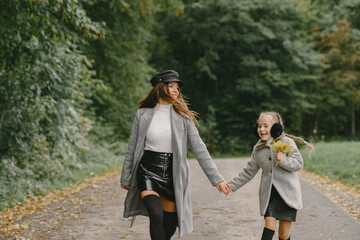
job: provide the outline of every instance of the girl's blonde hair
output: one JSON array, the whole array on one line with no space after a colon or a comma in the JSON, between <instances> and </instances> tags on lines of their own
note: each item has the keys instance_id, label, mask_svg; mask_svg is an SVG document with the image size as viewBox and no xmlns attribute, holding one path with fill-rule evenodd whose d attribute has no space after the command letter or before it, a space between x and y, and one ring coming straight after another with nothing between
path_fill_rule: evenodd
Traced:
<instances>
[{"instance_id":1,"label":"girl's blonde hair","mask_svg":"<svg viewBox=\"0 0 360 240\"><path fill-rule=\"evenodd\" d=\"M310 143L304 140L303 138L295 136L289 134L284 132L285 136L286 136L294 140L306 145L308 149L310 155L314 150L314 142L313 138L311 138ZM279 113L272 111L266 111L268 112L264 112L260 113L259 117L259 119L261 115L267 115L271 116L274 121L274 123L279 123L284 127L283 121L281 116Z\"/></svg>"}]
</instances>

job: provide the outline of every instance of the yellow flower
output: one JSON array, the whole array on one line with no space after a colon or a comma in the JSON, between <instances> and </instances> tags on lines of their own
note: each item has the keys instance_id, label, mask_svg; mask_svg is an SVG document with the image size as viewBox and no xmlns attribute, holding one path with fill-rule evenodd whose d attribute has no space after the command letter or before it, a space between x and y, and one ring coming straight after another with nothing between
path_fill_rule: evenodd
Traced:
<instances>
[{"instance_id":1,"label":"yellow flower","mask_svg":"<svg viewBox=\"0 0 360 240\"><path fill-rule=\"evenodd\" d=\"M273 150L273 152L291 153L293 149L293 148L291 145L289 148L289 142L284 143L280 141L280 140L276 142L273 140L271 144L267 145Z\"/></svg>"},{"instance_id":2,"label":"yellow flower","mask_svg":"<svg viewBox=\"0 0 360 240\"><path fill-rule=\"evenodd\" d=\"M293 148L291 145L289 148L289 142L284 143L280 141L280 140L276 142L273 140L272 139L272 143L268 144L268 145L272 150L274 153L281 152L285 154L288 153L292 153L293 149ZM279 161L277 161L275 167L276 165L276 168L279 163Z\"/></svg>"}]
</instances>

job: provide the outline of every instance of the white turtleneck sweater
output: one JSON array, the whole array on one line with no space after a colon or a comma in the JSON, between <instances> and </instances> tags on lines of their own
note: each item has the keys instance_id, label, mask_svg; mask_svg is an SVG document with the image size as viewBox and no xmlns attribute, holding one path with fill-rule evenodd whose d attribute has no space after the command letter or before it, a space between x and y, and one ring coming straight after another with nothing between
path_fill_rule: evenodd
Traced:
<instances>
[{"instance_id":1,"label":"white turtleneck sweater","mask_svg":"<svg viewBox=\"0 0 360 240\"><path fill-rule=\"evenodd\" d=\"M155 105L155 112L153 118L146 135L145 144L145 150L148 150L156 152L162 152L171 153L173 152L172 148L171 129L170 112L171 104L166 105L160 104Z\"/></svg>"}]
</instances>

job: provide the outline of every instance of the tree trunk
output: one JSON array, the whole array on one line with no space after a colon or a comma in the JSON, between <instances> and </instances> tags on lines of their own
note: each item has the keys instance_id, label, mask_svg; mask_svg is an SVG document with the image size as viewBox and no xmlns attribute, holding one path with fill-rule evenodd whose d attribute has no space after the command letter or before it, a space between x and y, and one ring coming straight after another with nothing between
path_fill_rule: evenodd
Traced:
<instances>
[{"instance_id":1,"label":"tree trunk","mask_svg":"<svg viewBox=\"0 0 360 240\"><path fill-rule=\"evenodd\" d=\"M355 136L355 130L356 132L355 125L355 110L356 109L352 108L352 112L351 123L351 135L354 136Z\"/></svg>"}]
</instances>

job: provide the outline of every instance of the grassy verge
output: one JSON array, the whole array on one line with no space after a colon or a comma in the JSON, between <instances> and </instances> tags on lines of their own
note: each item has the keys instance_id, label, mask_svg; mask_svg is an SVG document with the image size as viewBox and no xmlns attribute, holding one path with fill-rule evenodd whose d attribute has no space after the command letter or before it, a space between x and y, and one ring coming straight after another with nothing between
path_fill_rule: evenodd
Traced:
<instances>
[{"instance_id":1,"label":"grassy verge","mask_svg":"<svg viewBox=\"0 0 360 240\"><path fill-rule=\"evenodd\" d=\"M75 184L83 181L90 177L100 176L120 168L121 167L126 144L124 143L118 143L110 145L105 142L98 142L97 144L93 143L89 146L89 150L79 153L75 157L63 160L54 158L48 158L52 161L46 161L47 159L38 162L38 168L42 170L36 175L26 175L27 168L22 169L8 164L7 174L0 174L0 205L0 211L21 203L34 196L46 195L51 191L66 188L72 184ZM49 163L55 163L54 167ZM46 168L42 166L52 166ZM0 173L5 171L0 169Z\"/></svg>"},{"instance_id":2,"label":"grassy verge","mask_svg":"<svg viewBox=\"0 0 360 240\"><path fill-rule=\"evenodd\" d=\"M315 150L309 158L308 154L307 149L303 148L301 150L302 155L304 159L304 169L311 172L329 177L332 181L340 181L349 184L360 184L360 142L354 142L347 141L345 142L319 142L315 144Z\"/></svg>"}]
</instances>

